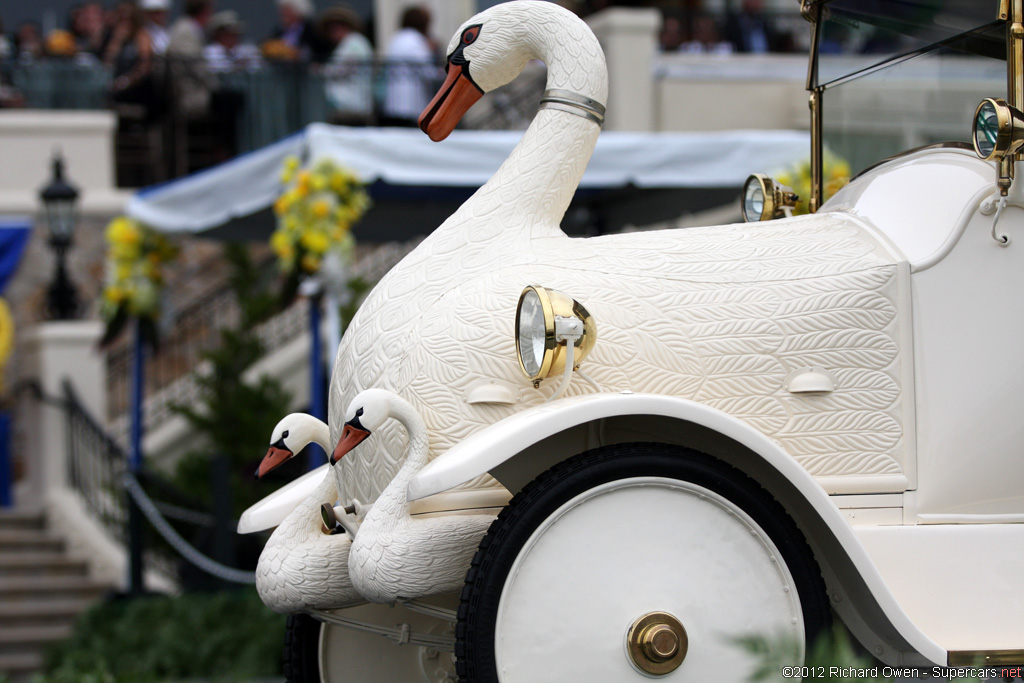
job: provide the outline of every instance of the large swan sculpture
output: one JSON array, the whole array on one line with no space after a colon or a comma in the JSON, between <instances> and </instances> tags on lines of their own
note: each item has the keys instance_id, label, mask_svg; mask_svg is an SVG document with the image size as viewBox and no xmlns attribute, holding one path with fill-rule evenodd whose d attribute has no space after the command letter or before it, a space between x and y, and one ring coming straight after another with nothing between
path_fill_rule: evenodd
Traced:
<instances>
[{"instance_id":1,"label":"large swan sculpture","mask_svg":"<svg viewBox=\"0 0 1024 683\"><path fill-rule=\"evenodd\" d=\"M428 445L426 426L412 405L393 393L378 389L371 389L358 394L351 404L341 438L331 457L334 464L389 420L396 420L408 433L408 453L400 470L366 514L348 554L348 574L359 594L373 602L384 603L453 591L462 587L467 568L480 540L495 518L494 514L477 514L411 517L405 494L409 481L427 461Z\"/></svg>"},{"instance_id":2,"label":"large swan sculpture","mask_svg":"<svg viewBox=\"0 0 1024 683\"><path fill-rule=\"evenodd\" d=\"M523 0L494 6L465 22L448 46L449 66L447 81L424 115L421 125L436 140L450 132L464 111L484 93L511 81L531 59L539 59L548 65L547 88L550 95L515 149L492 178L388 274L367 297L339 347L330 390L330 422L335 443L339 437L345 409L359 391L372 387L389 388L412 402L422 414L432 435L431 457L457 440L456 434L436 442L434 434L446 434L460 416L457 406L470 378L464 352L441 337L452 333L479 337L507 327L506 323L492 327L494 310L453 330L430 313L430 308L460 294L456 288L481 276L495 275L500 268L536 261L534 250L548 240L566 239L559 225L591 155L600 130L600 116L607 93L607 73L602 50L588 26L573 13L549 2ZM382 428L369 455L341 462L342 497L373 501L399 468L404 445L402 432L393 423ZM438 353L408 344L426 336L435 336L437 344L451 347ZM433 386L419 366L437 359L445 366L432 376L445 386ZM515 297L527 282L516 280L507 294L514 311ZM480 427L502 415L483 409L487 416L470 420ZM490 477L473 485L501 489Z\"/></svg>"},{"instance_id":3,"label":"large swan sculpture","mask_svg":"<svg viewBox=\"0 0 1024 683\"><path fill-rule=\"evenodd\" d=\"M333 471L327 471L314 491L285 518L268 540L259 558L256 570L256 586L262 601L272 610L287 614L313 609L330 609L361 601L348 576L348 558L352 538L346 533L328 535L321 530L322 520L320 510L322 503L332 504L339 498ZM292 458L310 443L317 443L330 454L329 431L325 423L307 414L293 413L282 419L273 429L270 448L257 470L257 479Z\"/></svg>"},{"instance_id":4,"label":"large swan sculpture","mask_svg":"<svg viewBox=\"0 0 1024 683\"><path fill-rule=\"evenodd\" d=\"M900 387L906 375L894 311L901 310L898 257L864 220L845 214L816 214L766 223L641 232L572 240L558 227L597 142L607 89L607 71L599 43L584 21L554 3L523 0L493 6L464 23L448 46L448 79L420 121L431 138L442 138L480 94L510 81L531 58L545 61L549 71L541 107L522 139L492 178L379 282L362 305L339 345L330 388L331 442L337 444L351 399L367 388L388 389L408 401L424 419L432 459L477 432L549 398L553 382L532 389L518 368L513 331L516 302L525 285L556 288L582 302L597 321L601 337L586 361L586 372L606 391L652 392L698 401L747 422L784 445L814 476L877 475L880 488L901 480L907 442L900 427L906 406ZM374 501L399 471L406 449L404 430L388 421L361 447L360 456L337 462L341 500ZM787 391L787 376L806 367L831 367L844 394L808 401ZM442 495L502 489L484 475ZM492 400L476 390L483 382L506 386L513 400ZM595 390L575 381L564 394L569 397ZM864 425L870 425L871 444L863 444Z\"/></svg>"}]
</instances>

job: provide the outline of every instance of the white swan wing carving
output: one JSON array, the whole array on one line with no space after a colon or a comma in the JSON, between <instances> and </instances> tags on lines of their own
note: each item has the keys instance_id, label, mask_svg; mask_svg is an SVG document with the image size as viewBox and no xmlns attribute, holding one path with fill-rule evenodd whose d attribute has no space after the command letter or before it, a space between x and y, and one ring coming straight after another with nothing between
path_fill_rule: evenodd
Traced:
<instances>
[{"instance_id":1,"label":"white swan wing carving","mask_svg":"<svg viewBox=\"0 0 1024 683\"><path fill-rule=\"evenodd\" d=\"M281 613L294 613L310 609L329 609L360 601L348 575L348 556L352 539L346 534L328 535L321 532L320 506L324 503L333 504L338 497L334 474L328 470L312 493L290 513L271 535L259 558L256 571L256 586L261 599L269 608ZM275 427L268 452L256 473L261 476L292 457L309 443L315 442L329 452L328 429L326 424L308 415L296 413L286 417Z\"/></svg>"},{"instance_id":2,"label":"white swan wing carving","mask_svg":"<svg viewBox=\"0 0 1024 683\"><path fill-rule=\"evenodd\" d=\"M331 456L335 463L392 418L403 426L408 435L408 453L399 471L382 493L363 521L349 553L349 575L358 592L368 600L384 603L453 591L462 586L469 563L482 537L495 517L489 514L447 515L440 517L411 517L406 498L409 481L427 461L428 449L426 426L412 405L392 392L371 388L353 398L339 444Z\"/></svg>"}]
</instances>

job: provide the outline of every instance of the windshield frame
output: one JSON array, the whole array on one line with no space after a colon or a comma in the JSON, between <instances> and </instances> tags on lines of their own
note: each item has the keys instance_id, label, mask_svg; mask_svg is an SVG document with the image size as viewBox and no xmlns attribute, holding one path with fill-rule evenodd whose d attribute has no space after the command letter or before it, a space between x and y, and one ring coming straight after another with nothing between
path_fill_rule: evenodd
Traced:
<instances>
[{"instance_id":1,"label":"windshield frame","mask_svg":"<svg viewBox=\"0 0 1024 683\"><path fill-rule=\"evenodd\" d=\"M1005 24L1007 76L1006 100L1014 107L1024 108L1024 4L1019 0L992 0L993 20L985 24L899 54L833 79L823 84L819 82L819 60L824 22L828 17L828 5L842 0L801 0L801 13L812 25L806 88L809 93L811 148L810 170L811 194L808 203L810 213L817 212L824 200L824 160L823 95L826 90L939 49L970 34L993 31L1000 23ZM1012 175L1013 164L1011 159L1005 165L1003 171Z\"/></svg>"}]
</instances>

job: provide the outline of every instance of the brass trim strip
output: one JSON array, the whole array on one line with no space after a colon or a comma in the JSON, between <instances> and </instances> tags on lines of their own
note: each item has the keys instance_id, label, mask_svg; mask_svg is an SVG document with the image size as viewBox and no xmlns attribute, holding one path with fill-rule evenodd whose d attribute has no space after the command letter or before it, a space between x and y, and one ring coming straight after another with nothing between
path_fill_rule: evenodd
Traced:
<instances>
[{"instance_id":1,"label":"brass trim strip","mask_svg":"<svg viewBox=\"0 0 1024 683\"><path fill-rule=\"evenodd\" d=\"M549 89L544 92L540 101L540 109L555 109L581 116L596 123L601 127L604 123L606 108L603 104L593 99L572 91L559 89Z\"/></svg>"},{"instance_id":2,"label":"brass trim strip","mask_svg":"<svg viewBox=\"0 0 1024 683\"><path fill-rule=\"evenodd\" d=\"M1024 650L1019 649L1015 650L976 650L948 651L947 663L948 667L962 667L976 665L990 665L994 666L1013 665L1024 665Z\"/></svg>"}]
</instances>

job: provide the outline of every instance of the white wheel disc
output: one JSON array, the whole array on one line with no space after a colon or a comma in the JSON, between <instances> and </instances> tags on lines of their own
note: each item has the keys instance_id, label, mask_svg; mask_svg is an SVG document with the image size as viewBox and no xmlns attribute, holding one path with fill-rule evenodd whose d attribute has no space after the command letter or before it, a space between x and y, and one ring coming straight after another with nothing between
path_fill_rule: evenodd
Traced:
<instances>
[{"instance_id":1,"label":"white wheel disc","mask_svg":"<svg viewBox=\"0 0 1024 683\"><path fill-rule=\"evenodd\" d=\"M654 678L676 681L745 680L755 663L734 640L755 633L774 642L781 637L795 642L802 662L804 634L801 606L791 574L774 543L746 513L724 497L695 484L661 477L637 477L610 482L590 489L559 507L531 536L511 567L498 607L495 648L498 675L502 683L536 683L542 681L648 681ZM680 668L661 677L642 673L632 664L626 649L626 633L636 619L652 611L668 612L684 625L690 646Z\"/></svg>"}]
</instances>

